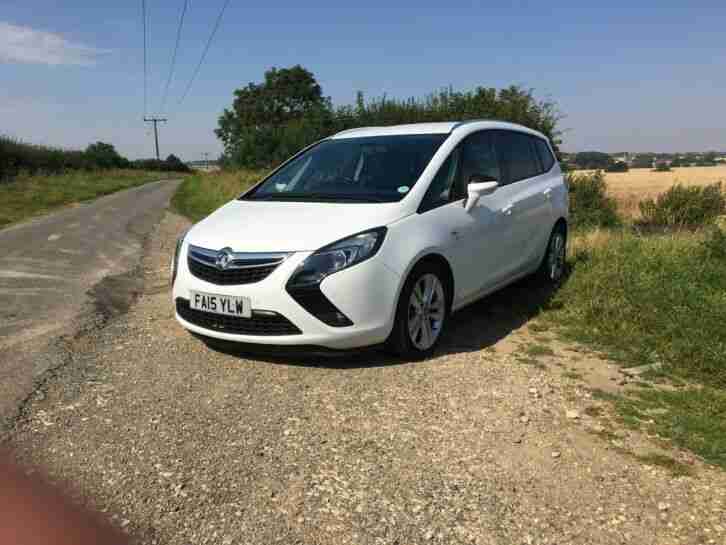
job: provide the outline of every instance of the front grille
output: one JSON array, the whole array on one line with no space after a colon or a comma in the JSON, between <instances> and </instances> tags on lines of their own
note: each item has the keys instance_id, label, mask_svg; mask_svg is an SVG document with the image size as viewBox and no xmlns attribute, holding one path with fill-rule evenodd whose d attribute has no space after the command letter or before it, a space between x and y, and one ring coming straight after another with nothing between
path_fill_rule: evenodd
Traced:
<instances>
[{"instance_id":1,"label":"front grille","mask_svg":"<svg viewBox=\"0 0 726 545\"><path fill-rule=\"evenodd\" d=\"M206 329L227 333L262 336L300 335L302 331L282 315L275 313L262 313L252 310L252 318L245 318L213 314L191 308L188 299L176 298L176 310L180 317L190 323Z\"/></svg>"},{"instance_id":2,"label":"front grille","mask_svg":"<svg viewBox=\"0 0 726 545\"><path fill-rule=\"evenodd\" d=\"M273 272L290 254L289 252L236 252L230 248L224 248L220 250L212 250L196 246L190 244L188 248L187 261L190 272L195 276L207 282L219 285L234 285L249 284L261 281Z\"/></svg>"},{"instance_id":3,"label":"front grille","mask_svg":"<svg viewBox=\"0 0 726 545\"><path fill-rule=\"evenodd\" d=\"M269 265L239 269L233 269L221 270L213 266L209 266L201 263L189 256L188 261L189 271L196 277L213 284L222 285L237 285L254 283L262 280L268 276L277 268L278 264Z\"/></svg>"}]
</instances>

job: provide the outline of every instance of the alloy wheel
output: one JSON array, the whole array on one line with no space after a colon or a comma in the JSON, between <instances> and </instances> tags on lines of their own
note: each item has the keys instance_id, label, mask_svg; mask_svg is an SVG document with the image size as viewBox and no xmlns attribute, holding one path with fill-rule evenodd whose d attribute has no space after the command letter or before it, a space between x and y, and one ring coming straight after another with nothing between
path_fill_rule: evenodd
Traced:
<instances>
[{"instance_id":1,"label":"alloy wheel","mask_svg":"<svg viewBox=\"0 0 726 545\"><path fill-rule=\"evenodd\" d=\"M410 296L407 315L409 336L412 343L416 348L423 351L427 350L433 346L441 333L445 316L445 298L443 285L436 275L428 273L421 276L416 282Z\"/></svg>"},{"instance_id":2,"label":"alloy wheel","mask_svg":"<svg viewBox=\"0 0 726 545\"><path fill-rule=\"evenodd\" d=\"M548 271L550 280L557 282L563 277L566 253L565 234L560 231L556 231L552 236L548 258Z\"/></svg>"}]
</instances>

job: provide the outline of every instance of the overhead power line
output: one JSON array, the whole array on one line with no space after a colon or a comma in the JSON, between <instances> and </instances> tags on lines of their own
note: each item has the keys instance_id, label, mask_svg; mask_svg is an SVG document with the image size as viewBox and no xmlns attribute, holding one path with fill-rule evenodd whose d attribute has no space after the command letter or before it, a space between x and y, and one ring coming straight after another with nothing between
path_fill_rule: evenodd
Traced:
<instances>
[{"instance_id":1,"label":"overhead power line","mask_svg":"<svg viewBox=\"0 0 726 545\"><path fill-rule=\"evenodd\" d=\"M146 5L146 1L142 0L142 15L143 37L143 59L144 81L144 116L146 116L147 110L148 97L147 86L147 26Z\"/></svg>"},{"instance_id":2,"label":"overhead power line","mask_svg":"<svg viewBox=\"0 0 726 545\"><path fill-rule=\"evenodd\" d=\"M160 109L161 113L164 109L165 105L167 101L170 85L173 77L178 50L180 42L181 34L185 16L188 6L189 0L184 0L180 20L178 26L176 37L176 41L173 53L169 72L164 91Z\"/></svg>"},{"instance_id":3,"label":"overhead power line","mask_svg":"<svg viewBox=\"0 0 726 545\"><path fill-rule=\"evenodd\" d=\"M209 49L222 20L225 11L231 0L225 0L221 10L216 20L215 24L203 51L202 55L190 80L183 94L178 102L178 106L185 100L199 72Z\"/></svg>"}]
</instances>

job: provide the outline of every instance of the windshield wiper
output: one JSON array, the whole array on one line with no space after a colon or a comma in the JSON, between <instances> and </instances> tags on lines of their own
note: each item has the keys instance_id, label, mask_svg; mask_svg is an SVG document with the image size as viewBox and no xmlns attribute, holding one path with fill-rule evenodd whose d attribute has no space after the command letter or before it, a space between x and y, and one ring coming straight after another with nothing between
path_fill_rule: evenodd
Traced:
<instances>
[{"instance_id":1,"label":"windshield wiper","mask_svg":"<svg viewBox=\"0 0 726 545\"><path fill-rule=\"evenodd\" d=\"M289 193L281 192L273 194L258 197L252 196L251 200L279 201L288 200L313 201L329 201L334 202L338 201L359 202L374 203L391 202L385 199L368 195L353 195L322 193Z\"/></svg>"}]
</instances>

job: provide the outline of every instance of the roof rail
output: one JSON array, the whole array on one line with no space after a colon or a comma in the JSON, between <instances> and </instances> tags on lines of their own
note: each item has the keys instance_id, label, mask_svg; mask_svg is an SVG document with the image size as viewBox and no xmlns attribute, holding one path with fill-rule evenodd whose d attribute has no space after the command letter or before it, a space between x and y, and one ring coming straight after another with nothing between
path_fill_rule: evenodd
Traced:
<instances>
[{"instance_id":1,"label":"roof rail","mask_svg":"<svg viewBox=\"0 0 726 545\"><path fill-rule=\"evenodd\" d=\"M339 135L344 134L355 131L370 129L378 129L383 127L375 126L366 126L364 127L357 127L348 129L335 133L335 135Z\"/></svg>"},{"instance_id":2,"label":"roof rail","mask_svg":"<svg viewBox=\"0 0 726 545\"><path fill-rule=\"evenodd\" d=\"M477 122L503 122L512 123L503 120L490 118L482 118L478 119L473 119L462 121L456 122L451 129L452 131L464 125Z\"/></svg>"}]
</instances>

